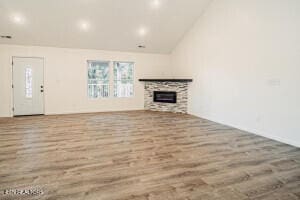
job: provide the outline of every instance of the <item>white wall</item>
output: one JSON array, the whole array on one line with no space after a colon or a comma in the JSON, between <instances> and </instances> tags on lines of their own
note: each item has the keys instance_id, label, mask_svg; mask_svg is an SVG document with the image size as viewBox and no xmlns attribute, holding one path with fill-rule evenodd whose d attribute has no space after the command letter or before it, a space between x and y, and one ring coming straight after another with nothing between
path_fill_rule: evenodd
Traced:
<instances>
[{"instance_id":1,"label":"white wall","mask_svg":"<svg viewBox=\"0 0 300 200\"><path fill-rule=\"evenodd\" d=\"M164 76L168 70L167 70L170 65L170 55L147 54L131 53L91 50L74 49L27 46L0 45L0 117L7 117L12 116L12 94L11 83L12 85L11 64L12 56L31 57L43 57L45 60L45 110L46 114L80 113L85 112L119 111L122 110L139 110L144 108L144 93L143 84L137 79L156 76ZM87 98L87 60L135 61L135 94L133 98L114 98L99 100L91 100Z\"/></svg>"},{"instance_id":2,"label":"white wall","mask_svg":"<svg viewBox=\"0 0 300 200\"><path fill-rule=\"evenodd\" d=\"M171 60L174 76L182 76L193 77L195 81L191 85L189 104L189 113L218 122L229 125L300 147L300 12L300 0L215 0L209 6L204 14L173 51Z\"/></svg>"}]
</instances>

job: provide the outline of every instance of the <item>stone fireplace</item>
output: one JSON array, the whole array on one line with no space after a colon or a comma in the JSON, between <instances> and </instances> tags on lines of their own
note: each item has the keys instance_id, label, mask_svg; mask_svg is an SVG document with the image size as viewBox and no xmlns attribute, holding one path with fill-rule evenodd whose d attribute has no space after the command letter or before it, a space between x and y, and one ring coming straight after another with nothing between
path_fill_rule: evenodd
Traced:
<instances>
[{"instance_id":1,"label":"stone fireplace","mask_svg":"<svg viewBox=\"0 0 300 200\"><path fill-rule=\"evenodd\" d=\"M187 113L188 95L188 83L193 81L190 79L140 79L140 81L143 81L145 85L144 86L145 91L144 94L144 106L146 110L160 111L180 113Z\"/></svg>"}]
</instances>

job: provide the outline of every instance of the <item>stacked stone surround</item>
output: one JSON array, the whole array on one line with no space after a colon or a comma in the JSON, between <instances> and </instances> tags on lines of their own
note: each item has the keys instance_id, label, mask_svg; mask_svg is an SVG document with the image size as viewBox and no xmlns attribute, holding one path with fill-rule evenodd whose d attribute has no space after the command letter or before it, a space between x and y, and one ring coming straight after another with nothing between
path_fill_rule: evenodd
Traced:
<instances>
[{"instance_id":1,"label":"stacked stone surround","mask_svg":"<svg viewBox=\"0 0 300 200\"><path fill-rule=\"evenodd\" d=\"M188 95L188 83L186 82L145 82L145 98L144 96L145 101L144 106L146 110L159 111L171 112L178 113L187 113ZM168 91L177 92L177 102L176 104L170 103L166 103L154 102L153 99L153 92L155 91Z\"/></svg>"}]
</instances>

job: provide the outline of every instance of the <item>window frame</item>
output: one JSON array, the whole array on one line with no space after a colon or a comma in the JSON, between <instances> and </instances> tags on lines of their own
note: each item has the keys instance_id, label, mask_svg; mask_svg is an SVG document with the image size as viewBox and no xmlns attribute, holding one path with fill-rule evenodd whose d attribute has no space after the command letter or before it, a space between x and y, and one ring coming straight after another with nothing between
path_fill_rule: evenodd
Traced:
<instances>
[{"instance_id":1,"label":"window frame","mask_svg":"<svg viewBox=\"0 0 300 200\"><path fill-rule=\"evenodd\" d=\"M113 72L112 77L113 75L112 84L112 97L115 98L134 98L135 96L135 62L133 61L113 61L111 62L112 64L112 70ZM119 97L114 95L114 86L115 82L114 77L114 69L115 63L131 63L133 66L132 72L133 80L132 78L133 90L133 94L131 96L125 97Z\"/></svg>"},{"instance_id":2,"label":"window frame","mask_svg":"<svg viewBox=\"0 0 300 200\"><path fill-rule=\"evenodd\" d=\"M109 99L111 96L111 61L107 60L87 60L86 63L87 61L86 75L87 81L86 79L87 85L87 91L86 93L89 100L100 100ZM102 97L93 98L95 97L90 97L89 92L89 84L90 86L89 81L90 79L88 78L89 74L89 70L90 64L91 63L93 62L106 63L108 64L108 81L109 83L108 96L104 97L100 96Z\"/></svg>"}]
</instances>

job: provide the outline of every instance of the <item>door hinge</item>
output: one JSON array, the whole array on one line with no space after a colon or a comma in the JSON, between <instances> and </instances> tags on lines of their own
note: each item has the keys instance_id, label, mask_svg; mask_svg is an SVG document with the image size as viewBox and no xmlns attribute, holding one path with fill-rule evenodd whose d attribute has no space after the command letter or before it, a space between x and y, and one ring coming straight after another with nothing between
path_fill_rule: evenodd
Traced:
<instances>
[{"instance_id":1,"label":"door hinge","mask_svg":"<svg viewBox=\"0 0 300 200\"><path fill-rule=\"evenodd\" d=\"M14 63L12 60L12 67Z\"/></svg>"},{"instance_id":2,"label":"door hinge","mask_svg":"<svg viewBox=\"0 0 300 200\"><path fill-rule=\"evenodd\" d=\"M13 106L12 111L14 111L14 107Z\"/></svg>"},{"instance_id":3,"label":"door hinge","mask_svg":"<svg viewBox=\"0 0 300 200\"><path fill-rule=\"evenodd\" d=\"M12 88L14 88L14 85L12 85Z\"/></svg>"}]
</instances>

